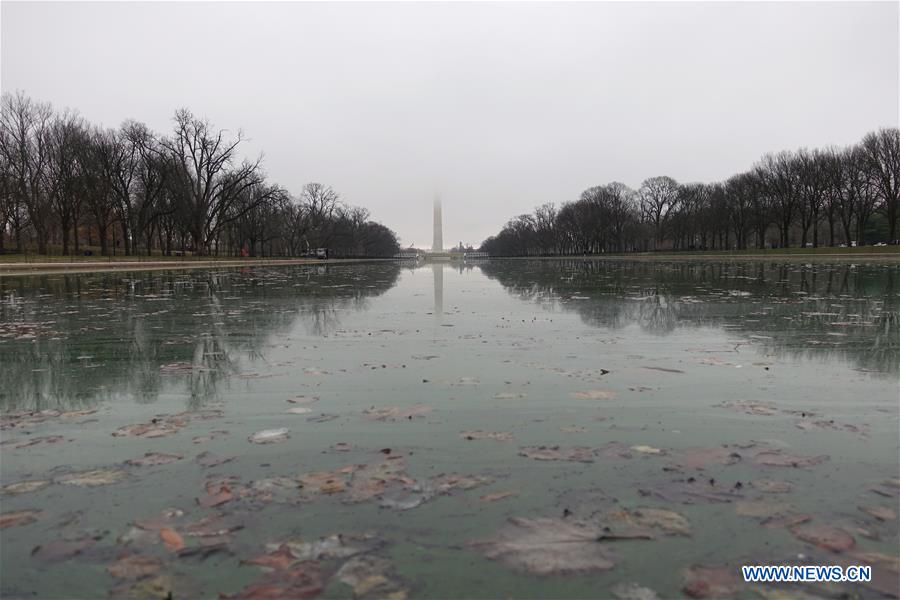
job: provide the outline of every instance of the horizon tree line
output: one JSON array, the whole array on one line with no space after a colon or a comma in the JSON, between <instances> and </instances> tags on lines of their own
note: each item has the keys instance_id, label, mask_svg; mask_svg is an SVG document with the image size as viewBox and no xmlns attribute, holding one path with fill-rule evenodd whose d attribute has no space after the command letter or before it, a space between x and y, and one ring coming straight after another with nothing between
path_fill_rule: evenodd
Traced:
<instances>
[{"instance_id":1,"label":"horizon tree line","mask_svg":"<svg viewBox=\"0 0 900 600\"><path fill-rule=\"evenodd\" d=\"M480 249L494 256L574 255L667 250L725 250L833 246L861 246L877 241L899 244L897 226L900 209L900 128L883 128L865 135L859 143L843 148L805 149L766 154L748 170L717 183L680 183L668 176L649 177L636 191L619 181L586 189L575 201L542 204L531 213L512 218L499 233L484 240Z\"/></svg>"},{"instance_id":2,"label":"horizon tree line","mask_svg":"<svg viewBox=\"0 0 900 600\"><path fill-rule=\"evenodd\" d=\"M327 248L332 256L357 257L393 256L399 249L398 237L391 229L371 219L367 209L347 205L333 188L319 183L307 183L297 196L267 179L260 157L251 160L240 156L243 133L231 136L185 108L175 111L172 132L160 136L142 122L128 119L117 128L95 127L73 110L56 111L50 103L35 101L20 91L2 94L0 114L0 253L10 244L19 254L32 247L44 255L57 245L63 255L79 254L86 246L99 247L101 254L141 255L189 253L205 256L300 256L319 248Z\"/></svg>"}]
</instances>

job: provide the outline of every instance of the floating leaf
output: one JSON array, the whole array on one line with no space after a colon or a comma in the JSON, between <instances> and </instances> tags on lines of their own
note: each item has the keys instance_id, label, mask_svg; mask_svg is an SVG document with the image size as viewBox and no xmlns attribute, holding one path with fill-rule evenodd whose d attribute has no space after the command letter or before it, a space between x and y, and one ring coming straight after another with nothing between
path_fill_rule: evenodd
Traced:
<instances>
[{"instance_id":1,"label":"floating leaf","mask_svg":"<svg viewBox=\"0 0 900 600\"><path fill-rule=\"evenodd\" d=\"M158 452L147 452L143 457L136 459L130 459L125 461L126 464L133 466L158 466L184 459L182 455L162 453Z\"/></svg>"},{"instance_id":2,"label":"floating leaf","mask_svg":"<svg viewBox=\"0 0 900 600\"><path fill-rule=\"evenodd\" d=\"M393 568L390 562L384 558L370 555L360 555L349 560L335 573L338 580L352 588L354 598L363 598L370 597L402 600L407 596L393 573Z\"/></svg>"},{"instance_id":3,"label":"floating leaf","mask_svg":"<svg viewBox=\"0 0 900 600\"><path fill-rule=\"evenodd\" d=\"M447 493L454 489L468 490L493 483L493 478L486 476L471 476L455 474L450 474L446 475L440 475L434 478L431 483L439 493Z\"/></svg>"},{"instance_id":4,"label":"floating leaf","mask_svg":"<svg viewBox=\"0 0 900 600\"><path fill-rule=\"evenodd\" d=\"M26 509L28 510L23 510L0 513L0 530L9 527L29 524L37 521L38 517L43 511L38 509Z\"/></svg>"},{"instance_id":5,"label":"floating leaf","mask_svg":"<svg viewBox=\"0 0 900 600\"><path fill-rule=\"evenodd\" d=\"M184 548L184 542L182 537L174 530L165 526L159 532L159 536L167 549L171 552L176 552Z\"/></svg>"},{"instance_id":6,"label":"floating leaf","mask_svg":"<svg viewBox=\"0 0 900 600\"><path fill-rule=\"evenodd\" d=\"M518 495L517 492L511 491L503 491L499 492L496 492L482 496L481 495L480 500L487 502L493 502Z\"/></svg>"},{"instance_id":7,"label":"floating leaf","mask_svg":"<svg viewBox=\"0 0 900 600\"><path fill-rule=\"evenodd\" d=\"M303 489L304 493L313 493L332 494L342 492L346 490L346 474L335 472L314 472L299 477L298 481Z\"/></svg>"},{"instance_id":8,"label":"floating leaf","mask_svg":"<svg viewBox=\"0 0 900 600\"><path fill-rule=\"evenodd\" d=\"M34 437L27 439L20 439L6 440L0 444L0 446L10 446L15 449L18 449L43 444L53 444L65 441L63 436L55 435L57 436L50 436Z\"/></svg>"},{"instance_id":9,"label":"floating leaf","mask_svg":"<svg viewBox=\"0 0 900 600\"><path fill-rule=\"evenodd\" d=\"M259 566L266 569L279 570L286 569L292 564L298 560L287 545L282 544L275 550L267 553L247 560L242 562L247 564Z\"/></svg>"},{"instance_id":10,"label":"floating leaf","mask_svg":"<svg viewBox=\"0 0 900 600\"><path fill-rule=\"evenodd\" d=\"M4 494L15 495L37 491L43 489L52 483L48 480L28 480L9 484L3 487L2 490Z\"/></svg>"},{"instance_id":11,"label":"floating leaf","mask_svg":"<svg viewBox=\"0 0 900 600\"><path fill-rule=\"evenodd\" d=\"M689 479L658 484L649 488L639 488L638 491L641 496L653 497L670 502L676 502L684 504L726 503L742 499L743 495L733 490L718 488L707 481L688 478Z\"/></svg>"},{"instance_id":12,"label":"floating leaf","mask_svg":"<svg viewBox=\"0 0 900 600\"><path fill-rule=\"evenodd\" d=\"M676 512L657 508L637 508L630 510L619 510L610 512L607 516L612 520L639 527L647 527L659 529L668 534L690 535L691 530L689 521L683 516Z\"/></svg>"},{"instance_id":13,"label":"floating leaf","mask_svg":"<svg viewBox=\"0 0 900 600\"><path fill-rule=\"evenodd\" d=\"M155 574L162 568L163 564L159 558L153 556L137 555L132 554L119 557L116 562L107 567L107 572L112 576L119 579L136 579Z\"/></svg>"},{"instance_id":14,"label":"floating leaf","mask_svg":"<svg viewBox=\"0 0 900 600\"><path fill-rule=\"evenodd\" d=\"M379 538L372 534L334 534L327 536L321 537L311 541L290 540L277 544L267 544L267 550L272 551L283 545L287 546L295 558L302 560L318 560L343 559L374 550L383 545L383 541Z\"/></svg>"},{"instance_id":15,"label":"floating leaf","mask_svg":"<svg viewBox=\"0 0 900 600\"><path fill-rule=\"evenodd\" d=\"M113 468L106 468L72 473L59 477L54 481L57 483L82 487L92 487L112 484L123 480L129 476L124 470Z\"/></svg>"},{"instance_id":16,"label":"floating leaf","mask_svg":"<svg viewBox=\"0 0 900 600\"><path fill-rule=\"evenodd\" d=\"M795 514L791 515L785 515L768 518L761 521L761 526L769 528L788 528L812 520L812 516L807 514Z\"/></svg>"},{"instance_id":17,"label":"floating leaf","mask_svg":"<svg viewBox=\"0 0 900 600\"><path fill-rule=\"evenodd\" d=\"M583 462L592 462L594 459L594 450L589 447L573 447L564 449L559 446L526 446L519 448L518 455L536 460L549 461L561 460Z\"/></svg>"},{"instance_id":18,"label":"floating leaf","mask_svg":"<svg viewBox=\"0 0 900 600\"><path fill-rule=\"evenodd\" d=\"M289 436L289 429L285 428L277 428L258 431L248 437L248 441L258 444L265 444L281 442L287 440Z\"/></svg>"},{"instance_id":19,"label":"floating leaf","mask_svg":"<svg viewBox=\"0 0 900 600\"><path fill-rule=\"evenodd\" d=\"M611 589L613 596L618 600L659 600L659 597L655 591L649 588L641 586L633 582L628 583L622 583L618 584Z\"/></svg>"},{"instance_id":20,"label":"floating leaf","mask_svg":"<svg viewBox=\"0 0 900 600\"><path fill-rule=\"evenodd\" d=\"M293 407L286 410L287 413L292 414L307 414L313 411L312 409L307 407Z\"/></svg>"},{"instance_id":21,"label":"floating leaf","mask_svg":"<svg viewBox=\"0 0 900 600\"><path fill-rule=\"evenodd\" d=\"M215 507L230 501L235 497L231 487L235 484L235 479L229 478L224 480L216 479L208 480L205 485L206 496L196 500L200 506L208 508Z\"/></svg>"},{"instance_id":22,"label":"floating leaf","mask_svg":"<svg viewBox=\"0 0 900 600\"><path fill-rule=\"evenodd\" d=\"M840 552L848 550L855 546L855 541L853 537L842 529L826 524L806 523L790 527L789 530L794 536L801 540L834 552Z\"/></svg>"},{"instance_id":23,"label":"floating leaf","mask_svg":"<svg viewBox=\"0 0 900 600\"><path fill-rule=\"evenodd\" d=\"M793 509L790 504L783 502L759 501L739 501L735 503L735 510L738 515L751 517L764 518L771 518L788 514Z\"/></svg>"},{"instance_id":24,"label":"floating leaf","mask_svg":"<svg viewBox=\"0 0 900 600\"><path fill-rule=\"evenodd\" d=\"M584 391L574 392L570 394L572 398L591 400L610 400L616 398L616 392L609 390L588 390Z\"/></svg>"},{"instance_id":25,"label":"floating leaf","mask_svg":"<svg viewBox=\"0 0 900 600\"><path fill-rule=\"evenodd\" d=\"M95 545L98 540L102 539L103 535L89 535L91 534L74 539L64 539L56 540L37 546L32 550L31 555L34 559L40 560L46 562L58 562L67 560L82 553Z\"/></svg>"},{"instance_id":26,"label":"floating leaf","mask_svg":"<svg viewBox=\"0 0 900 600\"><path fill-rule=\"evenodd\" d=\"M461 438L468 440L482 440L489 439L499 441L510 441L514 438L511 433L501 432L488 432L480 430L474 430L470 431L463 431L459 434Z\"/></svg>"},{"instance_id":27,"label":"floating leaf","mask_svg":"<svg viewBox=\"0 0 900 600\"><path fill-rule=\"evenodd\" d=\"M658 455L665 454L665 451L661 449L646 445L636 445L629 448L636 452L644 454Z\"/></svg>"},{"instance_id":28,"label":"floating leaf","mask_svg":"<svg viewBox=\"0 0 900 600\"><path fill-rule=\"evenodd\" d=\"M615 565L615 556L598 539L603 533L602 529L593 525L552 518L510 518L506 526L490 539L470 544L491 559L498 560L512 568L532 573L547 575L609 570Z\"/></svg>"},{"instance_id":29,"label":"floating leaf","mask_svg":"<svg viewBox=\"0 0 900 600\"><path fill-rule=\"evenodd\" d=\"M519 399L523 399L528 396L524 393L504 392L500 392L493 395L494 399L504 400Z\"/></svg>"},{"instance_id":30,"label":"floating leaf","mask_svg":"<svg viewBox=\"0 0 900 600\"><path fill-rule=\"evenodd\" d=\"M862 511L880 521L893 521L897 519L897 513L893 508L884 506L866 506L858 508Z\"/></svg>"},{"instance_id":31,"label":"floating leaf","mask_svg":"<svg viewBox=\"0 0 900 600\"><path fill-rule=\"evenodd\" d=\"M738 590L739 582L737 576L738 569L727 567L713 567L693 566L686 569L683 573L683 591L688 595L694 598L718 598L732 595Z\"/></svg>"},{"instance_id":32,"label":"floating leaf","mask_svg":"<svg viewBox=\"0 0 900 600\"><path fill-rule=\"evenodd\" d=\"M703 469L711 465L730 465L742 461L742 456L737 448L729 446L719 446L721 447L703 448L689 448L678 451L675 455L673 461L675 465L682 468L697 469Z\"/></svg>"},{"instance_id":33,"label":"floating leaf","mask_svg":"<svg viewBox=\"0 0 900 600\"><path fill-rule=\"evenodd\" d=\"M233 461L236 457L233 456L229 457L225 457L219 456L207 451L204 451L195 457L194 461L201 466L207 468L215 467Z\"/></svg>"},{"instance_id":34,"label":"floating leaf","mask_svg":"<svg viewBox=\"0 0 900 600\"><path fill-rule=\"evenodd\" d=\"M313 417L306 418L307 422L321 423L331 421L340 417L336 414L328 414L324 413Z\"/></svg>"},{"instance_id":35,"label":"floating leaf","mask_svg":"<svg viewBox=\"0 0 900 600\"><path fill-rule=\"evenodd\" d=\"M780 480L766 479L759 479L751 481L751 484L754 488L764 493L788 493L793 489L793 485L789 482Z\"/></svg>"},{"instance_id":36,"label":"floating leaf","mask_svg":"<svg viewBox=\"0 0 900 600\"><path fill-rule=\"evenodd\" d=\"M419 417L432 411L434 408L422 403L407 407L392 406L378 407L374 407L364 410L363 413L368 419L382 421L402 419L411 419L415 417Z\"/></svg>"},{"instance_id":37,"label":"floating leaf","mask_svg":"<svg viewBox=\"0 0 900 600\"><path fill-rule=\"evenodd\" d=\"M788 467L803 468L817 465L829 460L829 456L823 455L808 457L788 454L777 450L771 451L764 451L754 455L753 462L758 465L780 467Z\"/></svg>"},{"instance_id":38,"label":"floating leaf","mask_svg":"<svg viewBox=\"0 0 900 600\"><path fill-rule=\"evenodd\" d=\"M267 576L262 583L251 585L234 595L229 596L221 595L222 600L306 600L317 596L324 590L324 575L318 563L312 562L304 562L295 565L289 569L276 571Z\"/></svg>"},{"instance_id":39,"label":"floating leaf","mask_svg":"<svg viewBox=\"0 0 900 600\"><path fill-rule=\"evenodd\" d=\"M319 397L315 396L307 396L301 395L287 400L289 403L306 405L314 403L319 401Z\"/></svg>"},{"instance_id":40,"label":"floating leaf","mask_svg":"<svg viewBox=\"0 0 900 600\"><path fill-rule=\"evenodd\" d=\"M561 432L566 433L583 433L587 430L582 426L565 426L559 428Z\"/></svg>"}]
</instances>

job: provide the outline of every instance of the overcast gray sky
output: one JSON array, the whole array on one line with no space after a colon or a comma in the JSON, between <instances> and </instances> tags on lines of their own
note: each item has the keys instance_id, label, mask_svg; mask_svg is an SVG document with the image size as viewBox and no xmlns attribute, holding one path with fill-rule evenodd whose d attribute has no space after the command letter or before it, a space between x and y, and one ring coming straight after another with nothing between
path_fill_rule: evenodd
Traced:
<instances>
[{"instance_id":1,"label":"overcast gray sky","mask_svg":"<svg viewBox=\"0 0 900 600\"><path fill-rule=\"evenodd\" d=\"M430 3L25 3L2 1L2 90L22 89L35 98L77 109L91 121L114 127L127 118L141 119L158 131L169 131L174 109L185 106L223 128L242 129L251 139L244 149L251 155L263 151L269 177L295 193L309 180L333 185L347 202L368 207L374 218L397 230L404 244L430 245L432 196L439 191L444 201L444 242L480 242L510 218L542 203L574 200L584 188L618 179L636 188L645 177L666 174L680 181L713 181L747 168L765 151L852 143L869 130L898 124L898 2L834 2L822 3Z\"/></svg>"}]
</instances>

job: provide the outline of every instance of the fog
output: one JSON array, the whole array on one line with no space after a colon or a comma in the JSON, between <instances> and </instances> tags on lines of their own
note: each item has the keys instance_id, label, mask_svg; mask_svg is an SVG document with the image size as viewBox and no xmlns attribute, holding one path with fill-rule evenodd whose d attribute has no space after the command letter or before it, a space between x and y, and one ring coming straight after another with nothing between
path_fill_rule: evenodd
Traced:
<instances>
[{"instance_id":1,"label":"fog","mask_svg":"<svg viewBox=\"0 0 900 600\"><path fill-rule=\"evenodd\" d=\"M263 152L269 178L297 194L304 182L317 181L333 186L347 202L368 207L374 218L397 230L403 244L430 246L432 197L442 197L445 246L461 241L477 245L512 216L542 203L572 201L587 187L617 180L637 188L645 177L667 174L682 182L719 180L746 168L767 151L849 144L878 126L898 126L898 6L897 2L477 4L413 3L28 3L2 2L2 90L23 90L34 98L79 110L89 121L115 127L128 117L142 120L159 132L169 131L175 108L187 107L221 127L246 132L248 156Z\"/></svg>"}]
</instances>

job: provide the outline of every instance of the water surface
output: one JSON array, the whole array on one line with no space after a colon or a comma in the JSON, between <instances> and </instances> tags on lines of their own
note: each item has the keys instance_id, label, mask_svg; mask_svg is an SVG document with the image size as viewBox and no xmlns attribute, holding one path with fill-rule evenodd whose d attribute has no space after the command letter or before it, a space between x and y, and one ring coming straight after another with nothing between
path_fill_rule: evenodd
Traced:
<instances>
[{"instance_id":1,"label":"water surface","mask_svg":"<svg viewBox=\"0 0 900 600\"><path fill-rule=\"evenodd\" d=\"M4 597L209 597L605 597L654 591L662 597L701 594L758 597L757 591L730 580L742 563L874 564L880 579L871 586L808 588L808 593L879 597L896 588L899 483L900 267L892 264L577 261L547 260L413 266L390 263L59 275L0 278L0 408L2 412L2 529L0 591Z\"/></svg>"}]
</instances>

